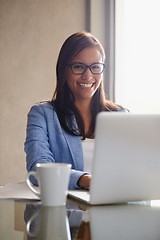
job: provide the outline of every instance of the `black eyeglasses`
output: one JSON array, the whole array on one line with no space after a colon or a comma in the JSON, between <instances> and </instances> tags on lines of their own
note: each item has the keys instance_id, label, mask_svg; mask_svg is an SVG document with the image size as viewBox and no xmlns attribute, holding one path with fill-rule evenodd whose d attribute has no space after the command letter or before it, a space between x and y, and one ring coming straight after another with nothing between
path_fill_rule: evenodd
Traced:
<instances>
[{"instance_id":1,"label":"black eyeglasses","mask_svg":"<svg viewBox=\"0 0 160 240\"><path fill-rule=\"evenodd\" d=\"M71 69L73 74L77 75L81 75L85 73L87 69L88 68L89 68L92 74L100 74L104 71L105 67L105 64L101 63L94 63L88 66L88 65L82 63L76 62L78 63L72 63L74 64L66 65Z\"/></svg>"}]
</instances>

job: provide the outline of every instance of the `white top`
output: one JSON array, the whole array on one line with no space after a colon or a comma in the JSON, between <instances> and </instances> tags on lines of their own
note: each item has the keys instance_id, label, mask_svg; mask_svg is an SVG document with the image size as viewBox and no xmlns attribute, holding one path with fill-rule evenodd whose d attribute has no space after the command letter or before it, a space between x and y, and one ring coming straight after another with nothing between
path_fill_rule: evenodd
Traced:
<instances>
[{"instance_id":1,"label":"white top","mask_svg":"<svg viewBox=\"0 0 160 240\"><path fill-rule=\"evenodd\" d=\"M85 172L89 172L91 175L92 171L92 164L93 160L94 148L94 139L84 139L86 140L82 140L83 157L84 159L84 170Z\"/></svg>"}]
</instances>

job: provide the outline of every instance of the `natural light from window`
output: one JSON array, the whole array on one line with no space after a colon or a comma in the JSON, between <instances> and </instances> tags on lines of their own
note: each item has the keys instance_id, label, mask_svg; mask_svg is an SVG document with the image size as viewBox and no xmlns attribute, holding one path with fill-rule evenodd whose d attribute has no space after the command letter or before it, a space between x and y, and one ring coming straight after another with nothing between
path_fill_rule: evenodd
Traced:
<instances>
[{"instance_id":1,"label":"natural light from window","mask_svg":"<svg viewBox=\"0 0 160 240\"><path fill-rule=\"evenodd\" d=\"M115 75L115 102L124 106L132 112L145 113L160 113L160 0L116 0L116 49L115 66L116 70Z\"/></svg>"}]
</instances>

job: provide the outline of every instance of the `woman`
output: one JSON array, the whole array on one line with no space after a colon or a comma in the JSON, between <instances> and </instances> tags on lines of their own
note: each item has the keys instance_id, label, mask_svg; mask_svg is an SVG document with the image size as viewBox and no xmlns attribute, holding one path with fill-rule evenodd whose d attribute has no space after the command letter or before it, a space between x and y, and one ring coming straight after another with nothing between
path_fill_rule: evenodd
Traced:
<instances>
[{"instance_id":1,"label":"woman","mask_svg":"<svg viewBox=\"0 0 160 240\"><path fill-rule=\"evenodd\" d=\"M72 167L69 185L69 188L75 189L73 188L89 187L91 175L87 170L88 164L90 168L92 157L94 140L95 122L97 113L104 111L125 111L123 108L107 100L105 97L103 85L103 76L105 57L105 53L103 47L97 39L89 33L84 32L80 32L72 35L65 41L60 51L56 67L57 81L57 85L52 100L49 102L41 103L33 106L28 114L27 133L25 148L28 171L34 171L37 163L48 162L57 162L70 163ZM35 179L32 183L36 184Z\"/></svg>"}]
</instances>

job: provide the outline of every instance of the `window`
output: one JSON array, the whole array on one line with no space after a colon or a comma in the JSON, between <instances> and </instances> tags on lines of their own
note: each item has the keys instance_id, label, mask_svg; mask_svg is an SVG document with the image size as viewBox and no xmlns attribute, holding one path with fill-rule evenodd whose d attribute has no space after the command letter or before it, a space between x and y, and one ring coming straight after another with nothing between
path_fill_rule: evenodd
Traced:
<instances>
[{"instance_id":1,"label":"window","mask_svg":"<svg viewBox=\"0 0 160 240\"><path fill-rule=\"evenodd\" d=\"M115 20L116 31L115 29L115 102L128 108L131 112L148 113L160 113L160 29L159 25L160 21L160 0L116 0L115 11L116 15Z\"/></svg>"}]
</instances>

